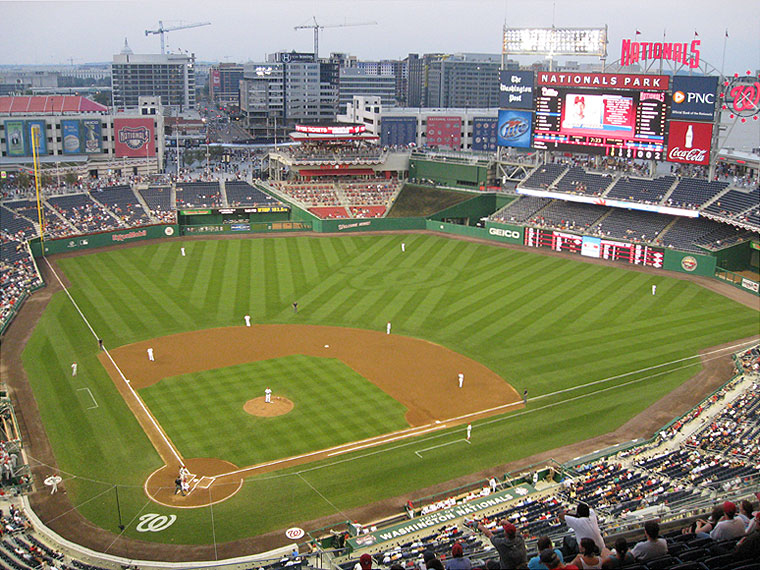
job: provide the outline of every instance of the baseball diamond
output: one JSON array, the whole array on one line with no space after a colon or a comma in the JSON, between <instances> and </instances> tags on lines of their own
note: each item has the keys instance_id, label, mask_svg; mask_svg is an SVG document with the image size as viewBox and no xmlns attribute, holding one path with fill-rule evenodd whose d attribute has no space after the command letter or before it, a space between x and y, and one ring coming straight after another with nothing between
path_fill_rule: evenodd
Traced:
<instances>
[{"instance_id":1,"label":"baseball diamond","mask_svg":"<svg viewBox=\"0 0 760 570\"><path fill-rule=\"evenodd\" d=\"M256 239L185 239L123 246L93 253L57 256L50 267L66 281L72 301L62 292L52 296L24 350L23 362L60 471L67 474L56 496L37 496L35 507L57 532L76 533L80 542L125 553L136 544L160 543L166 559L207 558L211 524L219 556L233 556L246 543L260 550L288 543L281 530L295 525L309 530L360 516L368 521L429 490L547 450L611 433L700 372L699 351L757 334L757 312L695 283L699 277L658 274L657 296L650 295L652 271L627 268L424 233L376 235L263 237ZM243 410L247 401L263 396L265 387L295 404L290 413L269 418L251 416ZM694 389L660 414L646 416L646 425L659 426L698 395ZM143 533L137 528L146 512L174 521L160 532ZM190 493L173 495L177 466L184 461L190 475ZM370 411L342 402L341 386L370 403ZM125 528L116 541L108 532L82 532L93 525L113 532L120 512ZM307 398L292 381L321 388ZM307 424L278 429L303 416L311 399ZM471 442L464 443L464 424L473 424ZM726 374L709 372L705 387ZM93 396L85 400L77 390L86 385ZM172 544L198 544L192 553ZM146 348L154 348L155 362L146 359ZM243 326L243 315L252 315L252 327ZM70 362L78 362L77 376L71 377ZM519 394L530 390L527 408ZM57 278L45 267L49 284ZM100 352L94 333L105 342ZM459 389L458 373L467 378ZM245 425L265 426L247 432Z\"/></svg>"}]
</instances>

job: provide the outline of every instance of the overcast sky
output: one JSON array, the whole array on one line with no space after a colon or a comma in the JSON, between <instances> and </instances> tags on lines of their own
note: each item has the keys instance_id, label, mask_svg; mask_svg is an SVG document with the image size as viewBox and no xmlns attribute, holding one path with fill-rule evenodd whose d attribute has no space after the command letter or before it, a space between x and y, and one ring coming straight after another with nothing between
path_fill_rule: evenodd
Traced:
<instances>
[{"instance_id":1,"label":"overcast sky","mask_svg":"<svg viewBox=\"0 0 760 570\"><path fill-rule=\"evenodd\" d=\"M282 50L313 51L313 30L293 30L296 25L310 24L314 16L319 24L327 26L377 21L376 25L326 28L320 36L320 56L339 51L351 53L362 59L401 59L409 53L456 52L500 53L501 31L505 18L509 27L590 26L609 26L608 62L619 59L621 39L633 37L638 28L640 41L661 41L665 30L667 41L690 42L696 30L702 43L702 58L720 70L726 29L729 34L725 58L725 71L742 73L760 68L760 0L265 0L102 1L78 2L64 1L0 1L0 64L60 64L110 61L121 50L125 36L134 53L161 53L158 35L145 36L146 29L156 29L161 19L165 26L208 21L212 25L166 33L168 49L193 51L199 60L239 62L264 60L266 54Z\"/></svg>"}]
</instances>

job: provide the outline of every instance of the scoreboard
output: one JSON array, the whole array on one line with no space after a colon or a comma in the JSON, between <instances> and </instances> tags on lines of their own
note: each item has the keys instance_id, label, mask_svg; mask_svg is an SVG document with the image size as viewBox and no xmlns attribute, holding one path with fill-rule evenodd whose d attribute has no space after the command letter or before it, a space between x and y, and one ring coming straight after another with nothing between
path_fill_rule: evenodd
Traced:
<instances>
[{"instance_id":1,"label":"scoreboard","mask_svg":"<svg viewBox=\"0 0 760 570\"><path fill-rule=\"evenodd\" d=\"M534 147L542 149L588 153L617 157L661 160L665 159L667 94L659 91L591 90L542 86L536 91L535 106Z\"/></svg>"},{"instance_id":2,"label":"scoreboard","mask_svg":"<svg viewBox=\"0 0 760 570\"><path fill-rule=\"evenodd\" d=\"M664 249L652 247L645 244L636 244L588 236L582 236L554 230L541 228L526 228L524 235L524 245L531 247L547 247L557 251L564 251L609 260L626 262L631 264L662 268L664 260Z\"/></svg>"}]
</instances>

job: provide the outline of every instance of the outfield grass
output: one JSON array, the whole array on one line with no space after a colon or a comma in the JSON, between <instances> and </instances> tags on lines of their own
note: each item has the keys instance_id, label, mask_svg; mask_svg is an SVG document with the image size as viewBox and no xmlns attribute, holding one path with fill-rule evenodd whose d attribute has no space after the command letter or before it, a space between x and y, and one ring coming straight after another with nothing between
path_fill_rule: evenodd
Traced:
<instances>
[{"instance_id":1,"label":"outfield grass","mask_svg":"<svg viewBox=\"0 0 760 570\"><path fill-rule=\"evenodd\" d=\"M339 360L295 355L286 357L182 375L165 379L140 391L141 396L175 445L186 458L218 457L242 467L339 445L407 428L408 424L404 418L406 408ZM290 413L278 417L255 417L244 411L243 406L247 400L262 396L267 386L276 386L275 396L286 397L296 405Z\"/></svg>"},{"instance_id":2,"label":"outfield grass","mask_svg":"<svg viewBox=\"0 0 760 570\"><path fill-rule=\"evenodd\" d=\"M116 530L113 484L118 484L126 535L159 542L209 543L213 534L219 542L257 534L397 495L613 430L697 372L697 365L681 363L658 369L573 391L576 386L694 355L703 348L759 333L757 312L686 281L595 264L427 235L398 236L292 237L243 240L173 241L59 260L72 294L98 335L111 347L185 331L241 324L242 315L251 314L256 322L315 324L382 330L391 320L394 333L431 340L485 364L521 392L528 388L531 397L570 390L529 404L528 409L474 424L472 445L449 444L419 459L413 451L461 438L459 431L449 431L248 479L237 496L212 508L175 511L150 503L141 487L147 475L162 464L97 360L97 343L63 294L55 295L22 355L60 467L66 474L66 488L74 504L95 523ZM145 512L178 514L177 523L162 533L135 533L134 518ZM82 388L88 387L100 406L89 410ZM70 363L79 362L79 376L70 378ZM657 296L651 296L651 284L657 284ZM289 305L298 300L298 315Z\"/></svg>"}]
</instances>

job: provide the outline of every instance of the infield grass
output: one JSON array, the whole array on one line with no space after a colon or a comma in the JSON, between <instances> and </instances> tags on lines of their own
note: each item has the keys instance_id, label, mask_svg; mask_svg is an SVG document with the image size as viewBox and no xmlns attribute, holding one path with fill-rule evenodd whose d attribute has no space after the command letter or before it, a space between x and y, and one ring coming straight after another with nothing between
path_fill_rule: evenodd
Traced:
<instances>
[{"instance_id":1,"label":"infield grass","mask_svg":"<svg viewBox=\"0 0 760 570\"><path fill-rule=\"evenodd\" d=\"M117 523L113 487L117 483L127 535L145 540L191 544L234 540L392 497L613 430L696 373L696 361L674 362L697 354L701 349L759 333L758 312L667 273L654 275L630 271L622 266L607 266L421 234L397 236L285 237L240 240L170 241L59 260L71 285L70 292L108 348L184 331L242 324L242 315L251 314L255 322L347 326L381 331L390 320L394 333L431 340L483 363L520 391L529 389L528 409L474 423L472 445L450 444L417 458L413 451L463 438L459 428L249 479L235 498L210 508L181 511L174 525L162 533L136 533L135 522L143 512L178 514L148 501L141 484L162 463L97 359L97 343L63 294L56 294L29 341L22 357L72 502L95 523L115 531ZM351 437L353 428L326 415L317 422ZM203 411L204 431L225 420L210 408ZM88 386L100 407L91 410L76 389ZM185 441L184 445L206 446L206 455L222 456L215 444ZM168 403L146 392L152 408L159 410ZM328 367L313 372L324 382L337 370ZM271 433L272 449L292 445ZM78 377L70 378L70 362L80 363ZM610 381L579 389L582 384L606 379ZM223 371L202 381L209 383L223 377ZM298 314L292 312L291 302L299 301ZM230 453L251 453L241 447Z\"/></svg>"},{"instance_id":2,"label":"infield grass","mask_svg":"<svg viewBox=\"0 0 760 570\"><path fill-rule=\"evenodd\" d=\"M140 391L141 396L170 438L185 457L218 457L242 467L339 445L407 428L408 424L404 419L406 408L339 360L295 355L286 357L182 375L165 379ZM255 417L244 411L243 406L248 400L262 396L268 386L276 387L273 396L286 397L294 403L293 411L279 417Z\"/></svg>"}]
</instances>

